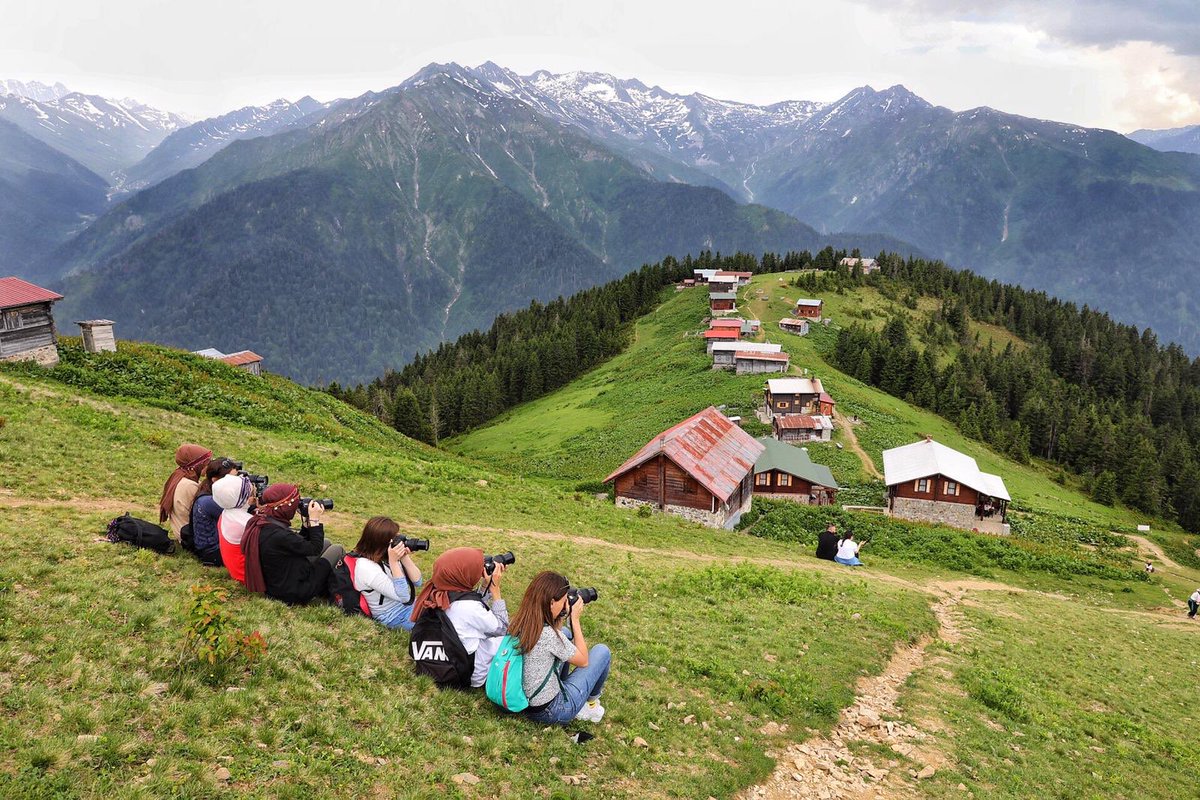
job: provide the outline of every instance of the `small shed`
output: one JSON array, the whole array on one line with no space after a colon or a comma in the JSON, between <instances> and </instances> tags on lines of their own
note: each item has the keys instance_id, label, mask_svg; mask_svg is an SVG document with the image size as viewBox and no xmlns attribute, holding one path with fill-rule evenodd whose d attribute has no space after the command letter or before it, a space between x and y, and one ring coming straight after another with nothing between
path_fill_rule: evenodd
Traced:
<instances>
[{"instance_id":1,"label":"small shed","mask_svg":"<svg viewBox=\"0 0 1200 800\"><path fill-rule=\"evenodd\" d=\"M736 351L734 357L735 371L737 375L775 373L786 373L791 363L788 354L781 352L777 353L744 351Z\"/></svg>"},{"instance_id":2,"label":"small shed","mask_svg":"<svg viewBox=\"0 0 1200 800\"><path fill-rule=\"evenodd\" d=\"M64 299L62 295L40 287L16 277L0 278L0 361L32 360L45 366L53 366L58 363L57 334L52 315L52 303Z\"/></svg>"},{"instance_id":3,"label":"small shed","mask_svg":"<svg viewBox=\"0 0 1200 800\"><path fill-rule=\"evenodd\" d=\"M765 446L755 465L754 493L758 496L815 505L830 505L834 503L839 488L827 466L813 463L806 448L795 447L769 437L762 437L757 440Z\"/></svg>"},{"instance_id":4,"label":"small shed","mask_svg":"<svg viewBox=\"0 0 1200 800\"><path fill-rule=\"evenodd\" d=\"M78 321L74 323L81 327L82 342L84 350L89 353L110 352L116 352L117 348L113 331L114 321L101 319L95 320Z\"/></svg>"},{"instance_id":5,"label":"small shed","mask_svg":"<svg viewBox=\"0 0 1200 800\"><path fill-rule=\"evenodd\" d=\"M779 323L780 328L787 332L802 336L806 335L809 331L809 320L792 318L782 318Z\"/></svg>"},{"instance_id":6,"label":"small shed","mask_svg":"<svg viewBox=\"0 0 1200 800\"><path fill-rule=\"evenodd\" d=\"M764 446L711 406L653 438L629 459L605 478L605 482L612 482L617 506L627 508L649 507L657 511L675 514L713 528L732 528L751 503L754 464L764 450Z\"/></svg>"},{"instance_id":7,"label":"small shed","mask_svg":"<svg viewBox=\"0 0 1200 800\"><path fill-rule=\"evenodd\" d=\"M822 313L823 301L819 299L800 298L796 302L794 312L796 316L811 319L820 320Z\"/></svg>"},{"instance_id":8,"label":"small shed","mask_svg":"<svg viewBox=\"0 0 1200 800\"><path fill-rule=\"evenodd\" d=\"M785 416L775 416L772 420L772 426L774 438L783 442L800 442L813 441L826 442L830 441L834 425L830 417L823 415L792 414Z\"/></svg>"},{"instance_id":9,"label":"small shed","mask_svg":"<svg viewBox=\"0 0 1200 800\"><path fill-rule=\"evenodd\" d=\"M263 358L252 351L245 350L230 354L226 354L214 348L207 348L202 350L192 351L197 355L212 359L219 360L257 376L261 375Z\"/></svg>"}]
</instances>

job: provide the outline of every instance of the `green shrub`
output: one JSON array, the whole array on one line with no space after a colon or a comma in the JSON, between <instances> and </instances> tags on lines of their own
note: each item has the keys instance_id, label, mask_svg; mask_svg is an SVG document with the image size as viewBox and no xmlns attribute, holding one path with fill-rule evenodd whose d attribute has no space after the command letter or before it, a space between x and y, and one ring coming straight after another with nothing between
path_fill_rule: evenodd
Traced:
<instances>
[{"instance_id":1,"label":"green shrub","mask_svg":"<svg viewBox=\"0 0 1200 800\"><path fill-rule=\"evenodd\" d=\"M1006 670L998 669L976 669L967 671L962 678L970 697L1016 722L1029 722L1032 717L1029 704L1020 687L1021 683L1016 676Z\"/></svg>"}]
</instances>

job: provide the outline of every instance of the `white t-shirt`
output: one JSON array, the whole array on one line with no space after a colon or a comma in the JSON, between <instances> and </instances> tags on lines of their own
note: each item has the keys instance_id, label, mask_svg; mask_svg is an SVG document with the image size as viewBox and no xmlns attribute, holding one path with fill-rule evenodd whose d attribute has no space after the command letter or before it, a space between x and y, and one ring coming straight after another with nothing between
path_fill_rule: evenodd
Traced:
<instances>
[{"instance_id":1,"label":"white t-shirt","mask_svg":"<svg viewBox=\"0 0 1200 800\"><path fill-rule=\"evenodd\" d=\"M1192 602L1200 603L1200 589L1197 589L1189 598Z\"/></svg>"},{"instance_id":2,"label":"white t-shirt","mask_svg":"<svg viewBox=\"0 0 1200 800\"><path fill-rule=\"evenodd\" d=\"M846 539L839 542L837 553L837 558L848 559L856 558L860 545L853 540Z\"/></svg>"},{"instance_id":3,"label":"white t-shirt","mask_svg":"<svg viewBox=\"0 0 1200 800\"><path fill-rule=\"evenodd\" d=\"M490 609L475 600L460 600L452 602L446 613L468 654L475 653L474 669L471 682L472 688L485 685L489 664L499 648L500 643L507 630L509 620L504 599L493 601Z\"/></svg>"},{"instance_id":4,"label":"white t-shirt","mask_svg":"<svg viewBox=\"0 0 1200 800\"><path fill-rule=\"evenodd\" d=\"M402 576L398 581L390 575L390 567L360 557L356 562L354 588L366 596L373 615L377 617L386 609L394 604L406 605L411 603L413 598L407 581Z\"/></svg>"}]
</instances>

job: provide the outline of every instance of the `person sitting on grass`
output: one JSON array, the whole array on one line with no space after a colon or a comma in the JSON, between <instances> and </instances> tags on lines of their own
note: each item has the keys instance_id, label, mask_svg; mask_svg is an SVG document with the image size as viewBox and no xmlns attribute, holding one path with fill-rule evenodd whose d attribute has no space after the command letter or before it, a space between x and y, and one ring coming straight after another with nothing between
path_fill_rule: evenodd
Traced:
<instances>
[{"instance_id":1,"label":"person sitting on grass","mask_svg":"<svg viewBox=\"0 0 1200 800\"><path fill-rule=\"evenodd\" d=\"M212 489L214 481L237 472L233 460L226 457L212 459L207 466L204 479L199 486L191 511L192 552L205 566L222 566L222 557L217 529L218 520L222 513L223 509L213 496Z\"/></svg>"},{"instance_id":2,"label":"person sitting on grass","mask_svg":"<svg viewBox=\"0 0 1200 800\"><path fill-rule=\"evenodd\" d=\"M530 719L541 724L565 724L576 719L598 723L606 713L599 701L610 670L611 653L607 645L597 644L589 648L581 629L580 616L584 607L583 599L578 597L571 604L568 599L569 583L565 577L552 571L542 571L529 584L510 626L510 632L518 641L523 658L523 682L529 705L525 712ZM565 634L562 629L568 617L571 621Z\"/></svg>"},{"instance_id":3,"label":"person sitting on grass","mask_svg":"<svg viewBox=\"0 0 1200 800\"><path fill-rule=\"evenodd\" d=\"M847 531L838 546L837 550L837 554L834 559L837 563L848 566L861 566L863 565L857 556L861 546L858 542L854 541L854 536L853 532Z\"/></svg>"},{"instance_id":4,"label":"person sitting on grass","mask_svg":"<svg viewBox=\"0 0 1200 800\"><path fill-rule=\"evenodd\" d=\"M399 526L387 516L375 516L367 522L353 552L359 556L354 574L354 588L367 598L372 618L387 628L400 628L411 631L414 625L410 618L416 591L423 583L421 571L413 561L409 550L402 542L392 543L399 532Z\"/></svg>"},{"instance_id":5,"label":"person sitting on grass","mask_svg":"<svg viewBox=\"0 0 1200 800\"><path fill-rule=\"evenodd\" d=\"M267 487L253 517L247 522L241 544L246 563L246 585L248 589L292 605L306 604L317 596L326 596L328 581L333 567L344 554L344 548L325 539L321 519L324 509L319 501L312 500L298 532L289 526L299 508L300 496L298 487L288 484L274 484Z\"/></svg>"},{"instance_id":6,"label":"person sitting on grass","mask_svg":"<svg viewBox=\"0 0 1200 800\"><path fill-rule=\"evenodd\" d=\"M190 524L190 516L193 503L199 488L201 473L212 457L212 451L197 444L183 444L175 451L175 461L177 467L165 483L159 505L159 524L169 521L170 530L174 539L182 544L184 537L184 528Z\"/></svg>"},{"instance_id":7,"label":"person sitting on grass","mask_svg":"<svg viewBox=\"0 0 1200 800\"><path fill-rule=\"evenodd\" d=\"M246 526L252 515L248 509L255 500L254 486L245 475L231 474L221 478L213 483L212 497L223 510L217 522L219 545L222 562L231 576L240 583L245 584L245 556L241 548L241 544Z\"/></svg>"},{"instance_id":8,"label":"person sitting on grass","mask_svg":"<svg viewBox=\"0 0 1200 800\"><path fill-rule=\"evenodd\" d=\"M1189 608L1188 619L1195 618L1200 608L1200 587L1188 598L1188 610Z\"/></svg>"},{"instance_id":9,"label":"person sitting on grass","mask_svg":"<svg viewBox=\"0 0 1200 800\"><path fill-rule=\"evenodd\" d=\"M501 584L505 569L505 564L496 563L490 576L485 571L484 553L481 549L464 547L447 550L435 560L431 578L419 594L412 610L411 620L414 624L425 609L440 608L445 612L466 651L474 659L469 687L478 688L484 685L490 665L508 628L509 619L506 604L501 595ZM475 591L486 580L484 592L489 596L481 600ZM465 593L473 596L459 597Z\"/></svg>"},{"instance_id":10,"label":"person sitting on grass","mask_svg":"<svg viewBox=\"0 0 1200 800\"><path fill-rule=\"evenodd\" d=\"M826 530L820 533L818 537L818 543L815 554L818 559L834 561L837 554L839 539L837 533L837 526L832 522L827 525Z\"/></svg>"}]
</instances>

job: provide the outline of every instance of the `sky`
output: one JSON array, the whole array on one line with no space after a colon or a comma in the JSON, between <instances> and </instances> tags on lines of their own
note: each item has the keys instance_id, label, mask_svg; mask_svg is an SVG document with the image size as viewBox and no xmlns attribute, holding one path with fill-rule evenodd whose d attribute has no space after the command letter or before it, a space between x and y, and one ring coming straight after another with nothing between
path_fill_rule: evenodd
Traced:
<instances>
[{"instance_id":1,"label":"sky","mask_svg":"<svg viewBox=\"0 0 1200 800\"><path fill-rule=\"evenodd\" d=\"M62 82L73 89L113 97L130 97L199 119L244 106L309 94L322 101L394 86L429 62L453 61L472 66L490 60L520 72L589 70L636 78L671 91L758 103L790 99L831 101L864 83L881 89L899 82L931 102L959 110L985 105L1018 114L1122 131L1200 124L1200 0L760 0L675 2L596 0L409 1L405 0L211 0L201 4L156 0L0 0L0 78Z\"/></svg>"}]
</instances>

